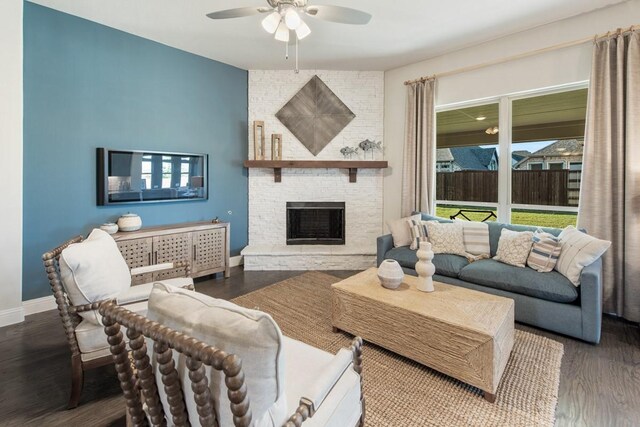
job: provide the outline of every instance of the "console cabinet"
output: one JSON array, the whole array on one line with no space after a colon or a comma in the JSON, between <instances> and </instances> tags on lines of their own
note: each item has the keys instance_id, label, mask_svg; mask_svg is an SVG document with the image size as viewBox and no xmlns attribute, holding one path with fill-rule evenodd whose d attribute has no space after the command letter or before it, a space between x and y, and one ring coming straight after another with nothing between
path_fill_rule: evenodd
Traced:
<instances>
[{"instance_id":1,"label":"console cabinet","mask_svg":"<svg viewBox=\"0 0 640 427\"><path fill-rule=\"evenodd\" d=\"M229 277L230 272L229 261L229 241L230 223L195 222L156 227L149 227L133 232L119 232L113 235L122 254L130 268L140 267L167 262L186 260L190 261L191 277L195 278L224 271L224 277ZM138 275L132 277L132 285L147 283L152 281L184 276L184 268Z\"/></svg>"}]
</instances>

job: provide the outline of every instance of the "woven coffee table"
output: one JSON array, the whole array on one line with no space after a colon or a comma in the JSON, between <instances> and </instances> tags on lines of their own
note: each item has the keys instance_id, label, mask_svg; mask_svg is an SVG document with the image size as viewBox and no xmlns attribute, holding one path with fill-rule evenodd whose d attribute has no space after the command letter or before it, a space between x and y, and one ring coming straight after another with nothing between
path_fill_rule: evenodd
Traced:
<instances>
[{"instance_id":1,"label":"woven coffee table","mask_svg":"<svg viewBox=\"0 0 640 427\"><path fill-rule=\"evenodd\" d=\"M342 330L413 360L482 390L486 399L491 402L495 401L495 394L514 343L514 304L513 300L434 281L435 292L427 293L416 290L416 277L406 275L403 283L395 290L384 289L379 283L376 267L365 271L332 285L332 323L335 331Z\"/></svg>"}]
</instances>

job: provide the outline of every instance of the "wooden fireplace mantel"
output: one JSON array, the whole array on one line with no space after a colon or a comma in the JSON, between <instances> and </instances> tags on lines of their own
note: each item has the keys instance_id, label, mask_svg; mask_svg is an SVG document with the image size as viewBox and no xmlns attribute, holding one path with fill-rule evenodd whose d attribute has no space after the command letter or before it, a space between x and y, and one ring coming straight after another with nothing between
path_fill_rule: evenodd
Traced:
<instances>
[{"instance_id":1,"label":"wooden fireplace mantel","mask_svg":"<svg viewBox=\"0 0 640 427\"><path fill-rule=\"evenodd\" d=\"M382 169L388 167L388 161L344 160L244 160L244 167L249 168L272 168L274 171L274 182L281 182L281 171L283 168L296 169L330 168L349 169L349 182L357 182L357 170L366 168L375 169Z\"/></svg>"}]
</instances>

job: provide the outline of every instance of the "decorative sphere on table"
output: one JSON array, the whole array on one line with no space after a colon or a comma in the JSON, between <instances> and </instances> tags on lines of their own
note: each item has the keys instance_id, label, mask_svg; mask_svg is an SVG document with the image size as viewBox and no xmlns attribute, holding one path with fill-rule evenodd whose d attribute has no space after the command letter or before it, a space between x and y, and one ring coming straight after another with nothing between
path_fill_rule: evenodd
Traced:
<instances>
[{"instance_id":1,"label":"decorative sphere on table","mask_svg":"<svg viewBox=\"0 0 640 427\"><path fill-rule=\"evenodd\" d=\"M430 242L420 242L418 251L417 252L418 261L416 264L415 269L418 275L417 285L417 289L421 291L430 292L434 291L433 281L432 277L435 272L435 267L432 262L434 255L431 244Z\"/></svg>"},{"instance_id":2,"label":"decorative sphere on table","mask_svg":"<svg viewBox=\"0 0 640 427\"><path fill-rule=\"evenodd\" d=\"M108 233L109 234L115 234L118 230L119 228L117 224L115 223L105 223L100 226L100 229Z\"/></svg>"},{"instance_id":3,"label":"decorative sphere on table","mask_svg":"<svg viewBox=\"0 0 640 427\"><path fill-rule=\"evenodd\" d=\"M404 273L401 267L397 261L388 259L383 261L378 268L378 277L380 281L382 286L389 289L395 289L399 287L402 282L404 278Z\"/></svg>"},{"instance_id":4,"label":"decorative sphere on table","mask_svg":"<svg viewBox=\"0 0 640 427\"><path fill-rule=\"evenodd\" d=\"M134 231L139 230L142 226L142 221L140 217L136 214L132 213L128 213L123 215L118 219L117 224L120 231Z\"/></svg>"}]
</instances>

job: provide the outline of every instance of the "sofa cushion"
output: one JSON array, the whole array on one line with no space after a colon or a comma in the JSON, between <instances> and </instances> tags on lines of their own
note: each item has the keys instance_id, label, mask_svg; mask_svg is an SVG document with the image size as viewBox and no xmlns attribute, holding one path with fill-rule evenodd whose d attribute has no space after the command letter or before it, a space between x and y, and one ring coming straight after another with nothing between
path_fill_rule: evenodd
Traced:
<instances>
[{"instance_id":1,"label":"sofa cushion","mask_svg":"<svg viewBox=\"0 0 640 427\"><path fill-rule=\"evenodd\" d=\"M387 226L389 229L393 239L394 247L409 245L411 242L411 236L410 229L409 220L413 220L420 221L420 214L416 214L411 216L402 218L395 220L387 220Z\"/></svg>"},{"instance_id":2,"label":"sofa cushion","mask_svg":"<svg viewBox=\"0 0 640 427\"><path fill-rule=\"evenodd\" d=\"M450 254L435 254L432 261L436 269L436 274L444 275L452 277L457 277L462 268L469 264L468 260L464 257ZM416 251L412 250L407 246L390 249L385 255L385 259L395 259L402 267L415 269L415 265L418 261Z\"/></svg>"},{"instance_id":3,"label":"sofa cushion","mask_svg":"<svg viewBox=\"0 0 640 427\"><path fill-rule=\"evenodd\" d=\"M448 219L431 215L430 215L426 213L421 213L421 217L423 221L437 221L441 223L451 223L455 221Z\"/></svg>"},{"instance_id":4,"label":"sofa cushion","mask_svg":"<svg viewBox=\"0 0 640 427\"><path fill-rule=\"evenodd\" d=\"M228 301L213 298L206 295L160 283L155 283L149 299L148 318L175 330L182 332L213 346L242 357L242 366L249 395L253 417L252 426L259 427L266 426L273 427L283 425L288 416L284 386L284 352L282 348L282 334L274 320L266 313L241 307ZM233 419L223 375L218 371L207 369L209 384L216 401L219 422L221 426L233 425ZM176 362L183 385L191 425L197 425L198 418L187 370L184 366L184 354ZM160 375L156 375L160 398L168 414L168 405ZM153 369L158 369L155 359Z\"/></svg>"},{"instance_id":5,"label":"sofa cushion","mask_svg":"<svg viewBox=\"0 0 640 427\"><path fill-rule=\"evenodd\" d=\"M543 273L538 272L528 267L517 267L492 260L479 260L468 265L461 270L459 276L462 280L494 288L521 294L554 302L567 303L575 301L578 297L578 292L576 288L566 277L555 271Z\"/></svg>"},{"instance_id":6,"label":"sofa cushion","mask_svg":"<svg viewBox=\"0 0 640 427\"><path fill-rule=\"evenodd\" d=\"M558 237L561 245L561 251L555 269L566 277L577 287L580 283L580 276L583 268L592 263L603 255L611 245L611 241L601 240L580 231L572 226L567 226Z\"/></svg>"},{"instance_id":7,"label":"sofa cushion","mask_svg":"<svg viewBox=\"0 0 640 427\"><path fill-rule=\"evenodd\" d=\"M496 256L493 258L498 261L518 267L525 267L525 265L533 243L533 233L529 231L513 231L505 228L502 229Z\"/></svg>"},{"instance_id":8,"label":"sofa cushion","mask_svg":"<svg viewBox=\"0 0 640 427\"><path fill-rule=\"evenodd\" d=\"M59 259L60 275L66 292L73 305L82 305L113 298L126 291L131 283L130 271L116 244L115 240L107 233L99 229L94 229L84 242L72 244L63 250ZM97 325L101 325L100 318L95 311L79 313L83 318Z\"/></svg>"},{"instance_id":9,"label":"sofa cushion","mask_svg":"<svg viewBox=\"0 0 640 427\"><path fill-rule=\"evenodd\" d=\"M109 345L107 341L107 336L104 330L104 326L96 324L84 318L75 329L75 336L78 343L78 346L82 354L86 354L109 348ZM147 300L124 306L126 308L135 313L145 316L147 312ZM126 328L122 327L121 329L126 340ZM96 311L96 315L101 316Z\"/></svg>"},{"instance_id":10,"label":"sofa cushion","mask_svg":"<svg viewBox=\"0 0 640 427\"><path fill-rule=\"evenodd\" d=\"M490 254L492 257L496 255L502 230L502 229L506 229L518 232L527 231L535 232L540 229L555 236L558 236L562 230L561 229L544 227L530 226L522 225L506 224L498 222L487 222L489 229L489 236L491 253Z\"/></svg>"},{"instance_id":11,"label":"sofa cushion","mask_svg":"<svg viewBox=\"0 0 640 427\"><path fill-rule=\"evenodd\" d=\"M451 254L463 256L467 255L465 250L462 224L457 222L453 223L441 223L437 221L427 221L428 237L429 242L431 242L434 254Z\"/></svg>"}]
</instances>

